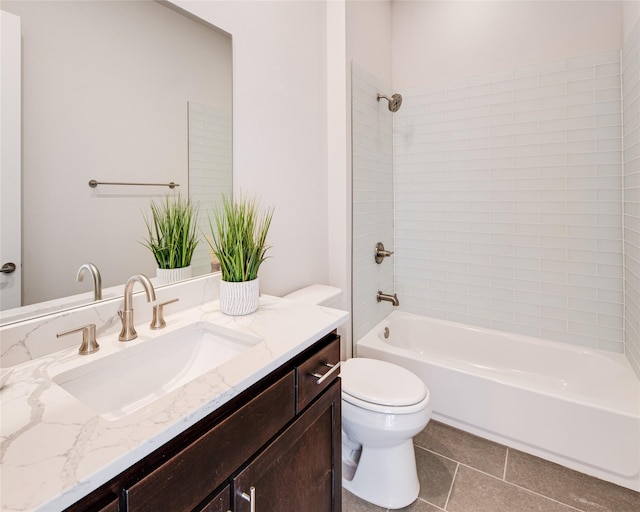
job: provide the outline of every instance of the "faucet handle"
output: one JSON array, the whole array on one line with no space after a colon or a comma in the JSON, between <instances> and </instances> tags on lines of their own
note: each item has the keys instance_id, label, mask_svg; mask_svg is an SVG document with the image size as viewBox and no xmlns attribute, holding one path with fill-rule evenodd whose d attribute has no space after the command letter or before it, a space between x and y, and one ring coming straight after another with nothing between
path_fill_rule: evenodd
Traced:
<instances>
[{"instance_id":1,"label":"faucet handle","mask_svg":"<svg viewBox=\"0 0 640 512\"><path fill-rule=\"evenodd\" d=\"M385 250L383 243L379 242L376 244L375 253L375 261L377 264L381 264L384 258L389 257L393 254L393 251L391 251Z\"/></svg>"},{"instance_id":2,"label":"faucet handle","mask_svg":"<svg viewBox=\"0 0 640 512\"><path fill-rule=\"evenodd\" d=\"M83 336L81 345L78 351L80 355L86 355L99 351L99 345L96 339L96 324L88 324L88 325L56 334L57 338L78 332L82 332Z\"/></svg>"},{"instance_id":3,"label":"faucet handle","mask_svg":"<svg viewBox=\"0 0 640 512\"><path fill-rule=\"evenodd\" d=\"M153 307L153 317L150 326L151 329L155 330L164 328L166 325L163 314L163 307L166 305L177 302L180 299L176 298L162 303L155 304Z\"/></svg>"}]
</instances>

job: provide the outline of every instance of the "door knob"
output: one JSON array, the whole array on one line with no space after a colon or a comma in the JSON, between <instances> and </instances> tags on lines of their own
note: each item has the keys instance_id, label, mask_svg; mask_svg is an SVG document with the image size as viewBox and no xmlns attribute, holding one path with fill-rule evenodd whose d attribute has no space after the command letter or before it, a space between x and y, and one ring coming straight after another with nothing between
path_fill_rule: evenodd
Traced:
<instances>
[{"instance_id":1,"label":"door knob","mask_svg":"<svg viewBox=\"0 0 640 512\"><path fill-rule=\"evenodd\" d=\"M0 269L0 273L8 274L12 273L16 270L16 266L13 262L10 262L3 264L1 268Z\"/></svg>"}]
</instances>

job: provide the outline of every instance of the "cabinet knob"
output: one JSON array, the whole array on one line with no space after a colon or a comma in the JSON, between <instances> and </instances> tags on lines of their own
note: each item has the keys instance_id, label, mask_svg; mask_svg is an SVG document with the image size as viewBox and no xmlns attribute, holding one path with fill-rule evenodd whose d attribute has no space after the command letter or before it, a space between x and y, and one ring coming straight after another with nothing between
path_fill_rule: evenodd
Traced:
<instances>
[{"instance_id":1,"label":"cabinet knob","mask_svg":"<svg viewBox=\"0 0 640 512\"><path fill-rule=\"evenodd\" d=\"M250 493L249 495L243 492L241 495L241 499L242 498L250 503L250 512L256 512L256 504L255 506L256 498L255 500L256 496L255 497L256 490L254 486L250 486Z\"/></svg>"}]
</instances>

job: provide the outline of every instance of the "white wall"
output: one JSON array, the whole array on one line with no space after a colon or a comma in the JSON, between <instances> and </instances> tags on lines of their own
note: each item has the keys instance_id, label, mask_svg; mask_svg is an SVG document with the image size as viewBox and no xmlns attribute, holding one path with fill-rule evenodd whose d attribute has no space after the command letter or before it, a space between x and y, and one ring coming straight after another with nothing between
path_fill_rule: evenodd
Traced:
<instances>
[{"instance_id":1,"label":"white wall","mask_svg":"<svg viewBox=\"0 0 640 512\"><path fill-rule=\"evenodd\" d=\"M352 189L350 175L349 125L347 123L347 92L345 86L347 81L346 26L346 0L334 0L327 3L326 43L327 59L327 163L329 210L328 221L329 269L329 283L339 286L343 291L342 301L337 306L350 311L352 288L348 285L351 281L351 197ZM343 338L341 357L344 359L351 356L351 326L350 321L338 330Z\"/></svg>"},{"instance_id":2,"label":"white wall","mask_svg":"<svg viewBox=\"0 0 640 512\"><path fill-rule=\"evenodd\" d=\"M623 23L623 41L626 42L640 17L640 2L636 0L624 0L622 3L623 13L622 11Z\"/></svg>"},{"instance_id":3,"label":"white wall","mask_svg":"<svg viewBox=\"0 0 640 512\"><path fill-rule=\"evenodd\" d=\"M261 268L260 275L262 292L279 295L313 282L328 283L330 260L344 261L344 254L332 254L328 238L327 128L326 33L326 5L322 2L292 2L230 1L200 2L179 0L176 4L232 34L233 42L233 148L234 189L258 194L264 205L275 205L275 212L268 241L273 247L269 253L271 257ZM331 283L342 287L346 283Z\"/></svg>"},{"instance_id":4,"label":"white wall","mask_svg":"<svg viewBox=\"0 0 640 512\"><path fill-rule=\"evenodd\" d=\"M622 44L621 23L621 2L599 1L416 1L396 0L393 4L393 88L403 88L444 81L465 76L517 67L523 64L535 64L612 49L620 49Z\"/></svg>"},{"instance_id":5,"label":"white wall","mask_svg":"<svg viewBox=\"0 0 640 512\"><path fill-rule=\"evenodd\" d=\"M392 81L391 65L392 45L391 33L392 23L392 0L350 0L346 2L347 22L347 56L348 62L354 60L366 70L383 83L391 85Z\"/></svg>"}]
</instances>

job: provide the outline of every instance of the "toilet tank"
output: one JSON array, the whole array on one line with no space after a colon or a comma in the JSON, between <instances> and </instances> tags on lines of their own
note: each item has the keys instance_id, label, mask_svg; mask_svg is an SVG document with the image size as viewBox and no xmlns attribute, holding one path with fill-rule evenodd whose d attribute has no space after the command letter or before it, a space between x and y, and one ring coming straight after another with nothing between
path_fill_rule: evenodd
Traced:
<instances>
[{"instance_id":1,"label":"toilet tank","mask_svg":"<svg viewBox=\"0 0 640 512\"><path fill-rule=\"evenodd\" d=\"M293 300L304 303L332 307L338 307L342 294L342 290L339 288L331 286L319 284L313 284L285 295L283 298Z\"/></svg>"}]
</instances>

